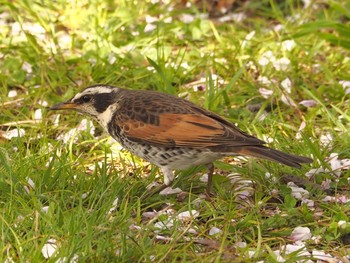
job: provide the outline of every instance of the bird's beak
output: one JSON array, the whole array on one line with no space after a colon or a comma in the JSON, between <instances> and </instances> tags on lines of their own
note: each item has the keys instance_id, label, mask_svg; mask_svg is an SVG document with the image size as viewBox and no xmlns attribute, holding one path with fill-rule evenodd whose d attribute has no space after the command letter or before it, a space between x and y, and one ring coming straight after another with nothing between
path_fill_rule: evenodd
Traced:
<instances>
[{"instance_id":1,"label":"bird's beak","mask_svg":"<svg viewBox=\"0 0 350 263\"><path fill-rule=\"evenodd\" d=\"M78 108L76 104L69 101L66 102L60 103L59 103L51 107L50 110L59 110L70 109L70 110Z\"/></svg>"}]
</instances>

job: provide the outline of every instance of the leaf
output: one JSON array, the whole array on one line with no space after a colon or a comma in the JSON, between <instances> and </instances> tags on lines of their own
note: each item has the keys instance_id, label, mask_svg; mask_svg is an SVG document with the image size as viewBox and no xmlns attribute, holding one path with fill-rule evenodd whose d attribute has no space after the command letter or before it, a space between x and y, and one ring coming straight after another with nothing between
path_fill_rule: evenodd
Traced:
<instances>
[{"instance_id":1,"label":"leaf","mask_svg":"<svg viewBox=\"0 0 350 263\"><path fill-rule=\"evenodd\" d=\"M166 91L171 94L176 94L176 90L175 88L168 79L165 74L161 67L154 61L151 58L147 57L146 57L149 63L156 71L160 76L164 83L166 87L165 88Z\"/></svg>"},{"instance_id":2,"label":"leaf","mask_svg":"<svg viewBox=\"0 0 350 263\"><path fill-rule=\"evenodd\" d=\"M348 37L350 34L350 28L348 25L344 25L338 22L330 21L320 21L307 23L302 25L298 28L296 33L291 36L294 38L298 38L302 37L306 35L315 34L319 37L335 45L340 46L347 49L350 49L350 41Z\"/></svg>"}]
</instances>

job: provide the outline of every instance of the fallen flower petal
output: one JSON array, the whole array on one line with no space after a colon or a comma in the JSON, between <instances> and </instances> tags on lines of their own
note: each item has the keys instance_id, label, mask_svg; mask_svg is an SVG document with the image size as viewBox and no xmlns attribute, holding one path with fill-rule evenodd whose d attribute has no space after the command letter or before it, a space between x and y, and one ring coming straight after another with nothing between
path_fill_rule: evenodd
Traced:
<instances>
[{"instance_id":1,"label":"fallen flower petal","mask_svg":"<svg viewBox=\"0 0 350 263\"><path fill-rule=\"evenodd\" d=\"M282 94L281 99L282 102L289 106L297 107L295 106L297 106L293 100L287 95L286 94Z\"/></svg>"},{"instance_id":2,"label":"fallen flower petal","mask_svg":"<svg viewBox=\"0 0 350 263\"><path fill-rule=\"evenodd\" d=\"M193 219L199 216L199 212L195 210L190 210L192 211L187 211L179 213L177 216L178 219L184 221L186 221L190 219Z\"/></svg>"},{"instance_id":3,"label":"fallen flower petal","mask_svg":"<svg viewBox=\"0 0 350 263\"><path fill-rule=\"evenodd\" d=\"M287 244L287 245L282 247L282 249L285 249L286 254L289 254L298 251L298 256L306 256L310 257L311 255L312 254L308 252L304 244L293 245L291 244Z\"/></svg>"},{"instance_id":4,"label":"fallen flower petal","mask_svg":"<svg viewBox=\"0 0 350 263\"><path fill-rule=\"evenodd\" d=\"M312 255L315 259L324 261L325 262L331 263L335 263L338 262L336 263L340 262L329 254L326 254L324 251L314 250L312 251Z\"/></svg>"},{"instance_id":5,"label":"fallen flower petal","mask_svg":"<svg viewBox=\"0 0 350 263\"><path fill-rule=\"evenodd\" d=\"M257 80L260 84L267 85L269 85L273 82L265 76L259 76Z\"/></svg>"},{"instance_id":6,"label":"fallen flower petal","mask_svg":"<svg viewBox=\"0 0 350 263\"><path fill-rule=\"evenodd\" d=\"M159 193L159 195L168 195L181 193L183 191L179 188L175 188L173 189L172 187L168 187L166 188Z\"/></svg>"},{"instance_id":7,"label":"fallen flower petal","mask_svg":"<svg viewBox=\"0 0 350 263\"><path fill-rule=\"evenodd\" d=\"M290 182L286 185L292 190L291 195L294 197L299 200L303 200L301 199L306 198L309 196L309 192L303 188L297 186L292 182Z\"/></svg>"},{"instance_id":8,"label":"fallen flower petal","mask_svg":"<svg viewBox=\"0 0 350 263\"><path fill-rule=\"evenodd\" d=\"M12 138L23 137L25 134L25 130L23 129L11 129L13 130L9 130L3 133L2 132L2 136L6 139L11 140Z\"/></svg>"},{"instance_id":9,"label":"fallen flower petal","mask_svg":"<svg viewBox=\"0 0 350 263\"><path fill-rule=\"evenodd\" d=\"M287 71L289 69L290 65L290 60L287 58L283 57L283 58L278 59L275 61L273 63L274 68L278 71Z\"/></svg>"},{"instance_id":10,"label":"fallen flower petal","mask_svg":"<svg viewBox=\"0 0 350 263\"><path fill-rule=\"evenodd\" d=\"M259 92L263 98L267 99L268 98L273 94L273 90L271 90L264 88L259 88Z\"/></svg>"},{"instance_id":11,"label":"fallen flower petal","mask_svg":"<svg viewBox=\"0 0 350 263\"><path fill-rule=\"evenodd\" d=\"M16 90L10 90L8 94L8 97L11 98L16 97L18 94Z\"/></svg>"},{"instance_id":12,"label":"fallen flower petal","mask_svg":"<svg viewBox=\"0 0 350 263\"><path fill-rule=\"evenodd\" d=\"M42 110L41 109L37 109L36 111L35 109L34 116L34 120L42 120Z\"/></svg>"},{"instance_id":13,"label":"fallen flower petal","mask_svg":"<svg viewBox=\"0 0 350 263\"><path fill-rule=\"evenodd\" d=\"M154 227L159 229L161 230L168 229L172 227L173 227L174 224L172 219L170 219L163 221L159 221L154 224Z\"/></svg>"},{"instance_id":14,"label":"fallen flower petal","mask_svg":"<svg viewBox=\"0 0 350 263\"><path fill-rule=\"evenodd\" d=\"M119 200L118 196L113 202L112 206L109 210L108 214L110 214L116 211L118 204Z\"/></svg>"},{"instance_id":15,"label":"fallen flower petal","mask_svg":"<svg viewBox=\"0 0 350 263\"><path fill-rule=\"evenodd\" d=\"M307 227L296 227L292 232L292 233L290 237L294 242L299 241L309 240L312 236L310 229Z\"/></svg>"},{"instance_id":16,"label":"fallen flower petal","mask_svg":"<svg viewBox=\"0 0 350 263\"><path fill-rule=\"evenodd\" d=\"M318 103L314 100L302 100L304 101L300 101L299 104L304 106L307 107L314 107L318 105Z\"/></svg>"},{"instance_id":17,"label":"fallen flower petal","mask_svg":"<svg viewBox=\"0 0 350 263\"><path fill-rule=\"evenodd\" d=\"M291 92L292 84L290 79L288 78L284 79L281 83L282 89L283 87L286 91L286 92L290 94Z\"/></svg>"},{"instance_id":18,"label":"fallen flower petal","mask_svg":"<svg viewBox=\"0 0 350 263\"><path fill-rule=\"evenodd\" d=\"M212 236L213 235L222 233L222 230L216 227L212 227L209 231L209 235Z\"/></svg>"},{"instance_id":19,"label":"fallen flower petal","mask_svg":"<svg viewBox=\"0 0 350 263\"><path fill-rule=\"evenodd\" d=\"M49 239L45 245L43 246L41 251L43 256L47 259L51 257L56 251L58 247L57 247L55 239Z\"/></svg>"},{"instance_id":20,"label":"fallen flower petal","mask_svg":"<svg viewBox=\"0 0 350 263\"><path fill-rule=\"evenodd\" d=\"M286 40L282 42L282 48L287 51L291 51L295 46L296 44L294 40Z\"/></svg>"}]
</instances>

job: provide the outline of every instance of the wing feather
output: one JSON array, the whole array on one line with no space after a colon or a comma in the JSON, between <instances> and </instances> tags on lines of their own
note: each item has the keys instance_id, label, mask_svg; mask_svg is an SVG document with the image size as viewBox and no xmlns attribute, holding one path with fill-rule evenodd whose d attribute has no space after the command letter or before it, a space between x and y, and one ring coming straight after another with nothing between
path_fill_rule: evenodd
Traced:
<instances>
[{"instance_id":1,"label":"wing feather","mask_svg":"<svg viewBox=\"0 0 350 263\"><path fill-rule=\"evenodd\" d=\"M219 150L225 148L229 151L234 147L245 146L256 146L265 144L266 143L240 130L232 123L214 113L197 106L191 102L171 95L148 91L127 91L120 90L121 94L118 103L121 105L118 112L114 117L114 125L120 126L116 129L122 131L127 138L135 142L164 147L179 147L202 148L210 147L214 150Z\"/></svg>"},{"instance_id":2,"label":"wing feather","mask_svg":"<svg viewBox=\"0 0 350 263\"><path fill-rule=\"evenodd\" d=\"M251 137L247 137L238 130L234 130L217 120L202 114L185 114L165 113L159 115L159 120L156 124L146 123L141 120L130 119L124 118L124 123L118 123L121 127L128 139L139 142L166 147L189 147L193 148L216 147L222 145L227 146L257 145L261 144L258 139Z\"/></svg>"}]
</instances>

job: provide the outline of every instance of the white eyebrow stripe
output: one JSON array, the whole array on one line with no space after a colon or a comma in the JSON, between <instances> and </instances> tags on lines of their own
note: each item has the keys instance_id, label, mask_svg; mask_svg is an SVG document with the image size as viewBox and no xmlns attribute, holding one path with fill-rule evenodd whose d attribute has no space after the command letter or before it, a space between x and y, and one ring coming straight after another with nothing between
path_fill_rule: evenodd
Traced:
<instances>
[{"instance_id":1,"label":"white eyebrow stripe","mask_svg":"<svg viewBox=\"0 0 350 263\"><path fill-rule=\"evenodd\" d=\"M84 90L80 93L76 94L73 98L73 101L85 95L101 94L104 93L111 93L117 91L117 88L110 88L102 86L93 86L95 87L88 88Z\"/></svg>"},{"instance_id":2,"label":"white eyebrow stripe","mask_svg":"<svg viewBox=\"0 0 350 263\"><path fill-rule=\"evenodd\" d=\"M112 88L101 86L96 86L88 88L83 91L84 94L88 94L105 93L111 93L117 90L115 89L117 88Z\"/></svg>"}]
</instances>

